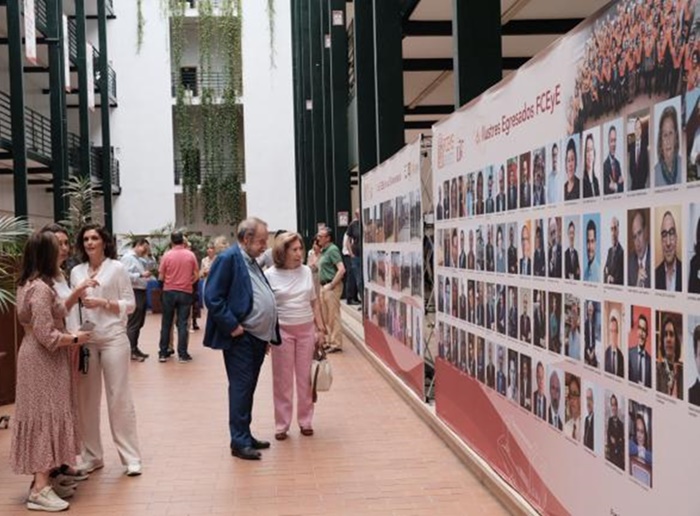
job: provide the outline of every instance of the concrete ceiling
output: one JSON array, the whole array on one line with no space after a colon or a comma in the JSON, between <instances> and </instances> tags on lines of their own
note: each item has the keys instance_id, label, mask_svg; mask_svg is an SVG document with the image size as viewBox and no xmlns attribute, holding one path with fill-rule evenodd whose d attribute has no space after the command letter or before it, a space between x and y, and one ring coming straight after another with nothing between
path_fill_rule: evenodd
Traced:
<instances>
[{"instance_id":1,"label":"concrete ceiling","mask_svg":"<svg viewBox=\"0 0 700 516\"><path fill-rule=\"evenodd\" d=\"M429 125L448 115L445 111L446 107L454 104L454 80L451 71L429 70L431 71L404 71L404 104L411 107L422 106L424 110L434 106L439 107L436 112L419 115L406 115L405 122L419 122L429 127L406 130L406 142L413 141L421 132L425 134L430 132ZM609 0L580 0L572 1L550 0L501 0L501 11L503 25L512 20L528 21L549 20L568 20L568 26L572 26L576 21L590 16L607 4ZM407 35L403 41L403 59L453 59L452 36L448 35ZM530 58L558 39L563 34L544 34L530 29L537 29L538 24L529 24L526 35L502 35L502 53L505 58ZM450 33L448 25L451 21L453 0L419 0L409 18L408 22L444 22L440 24L432 24L438 31ZM523 59L506 61L508 66L504 68L504 76L513 71ZM433 90L424 95L427 88ZM349 9L349 18L353 15Z\"/></svg>"}]
</instances>

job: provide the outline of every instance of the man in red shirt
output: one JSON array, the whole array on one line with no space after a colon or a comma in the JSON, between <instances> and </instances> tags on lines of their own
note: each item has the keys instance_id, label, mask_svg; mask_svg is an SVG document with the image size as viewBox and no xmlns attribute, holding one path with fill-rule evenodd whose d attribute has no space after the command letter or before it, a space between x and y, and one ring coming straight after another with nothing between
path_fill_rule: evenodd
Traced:
<instances>
[{"instance_id":1,"label":"man in red shirt","mask_svg":"<svg viewBox=\"0 0 700 516\"><path fill-rule=\"evenodd\" d=\"M162 302L163 310L159 350L159 362L166 362L172 353L168 348L174 317L177 313L178 344L177 349L180 363L190 362L192 358L188 352L188 319L193 300L193 285L199 275L197 260L193 252L186 248L184 237L181 232L173 232L171 236L171 249L162 257L159 269L159 279L163 282Z\"/></svg>"}]
</instances>

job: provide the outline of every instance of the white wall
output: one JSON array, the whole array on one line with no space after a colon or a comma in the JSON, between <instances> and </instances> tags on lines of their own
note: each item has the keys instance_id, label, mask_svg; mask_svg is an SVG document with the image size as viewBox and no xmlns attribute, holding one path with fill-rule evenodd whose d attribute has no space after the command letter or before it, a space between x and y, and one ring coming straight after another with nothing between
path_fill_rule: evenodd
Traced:
<instances>
[{"instance_id":1,"label":"white wall","mask_svg":"<svg viewBox=\"0 0 700 516\"><path fill-rule=\"evenodd\" d=\"M136 53L137 29L137 10L134 4L115 2L116 20L108 20L108 57L117 75L118 107L111 112L111 140L120 163L122 194L114 199L114 233L146 233L175 220L174 171L169 41L168 18L163 18L158 1L146 1L142 3L145 20L143 44L140 53ZM100 118L97 114L91 118L91 133L96 144L101 141Z\"/></svg>"},{"instance_id":2,"label":"white wall","mask_svg":"<svg viewBox=\"0 0 700 516\"><path fill-rule=\"evenodd\" d=\"M266 10L267 1L244 1L243 6L243 89L246 185L248 215L260 217L268 223L271 230L281 229L296 230L296 207L292 59L291 20L291 7L288 1L275 2L276 13L275 26L275 56L276 68L270 68L269 28Z\"/></svg>"}]
</instances>

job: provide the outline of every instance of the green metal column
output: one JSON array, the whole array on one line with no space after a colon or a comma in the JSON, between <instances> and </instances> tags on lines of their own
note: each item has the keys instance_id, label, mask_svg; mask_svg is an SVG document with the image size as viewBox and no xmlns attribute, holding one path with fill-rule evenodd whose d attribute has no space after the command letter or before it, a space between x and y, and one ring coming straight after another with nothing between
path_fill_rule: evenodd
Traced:
<instances>
[{"instance_id":1,"label":"green metal column","mask_svg":"<svg viewBox=\"0 0 700 516\"><path fill-rule=\"evenodd\" d=\"M14 212L17 217L28 218L28 192L26 138L24 94L23 62L22 47L21 11L20 0L7 0L6 8L7 20L10 84L11 121L12 133L12 146L14 190Z\"/></svg>"},{"instance_id":2,"label":"green metal column","mask_svg":"<svg viewBox=\"0 0 700 516\"><path fill-rule=\"evenodd\" d=\"M375 75L377 153L379 163L383 162L401 149L404 145L404 98L403 94L402 19L399 0L373 0L374 6L374 27Z\"/></svg>"},{"instance_id":3,"label":"green metal column","mask_svg":"<svg viewBox=\"0 0 700 516\"><path fill-rule=\"evenodd\" d=\"M99 82L101 109L102 151L102 187L104 198L104 220L106 229L113 234L113 219L111 169L112 160L111 149L110 118L109 83L109 72L107 47L106 0L97 0L98 12L99 51L100 57L99 63L100 77Z\"/></svg>"},{"instance_id":4,"label":"green metal column","mask_svg":"<svg viewBox=\"0 0 700 516\"><path fill-rule=\"evenodd\" d=\"M322 204L326 211L325 219L329 225L339 231L336 225L337 219L333 201L335 189L335 179L333 173L333 137L332 114L331 81L330 49L327 45L327 41L330 12L329 0L317 0L320 8L319 27L320 37L317 43L321 49L322 106L323 112L323 147L324 151L323 170L326 187L324 195L325 200Z\"/></svg>"},{"instance_id":5,"label":"green metal column","mask_svg":"<svg viewBox=\"0 0 700 516\"><path fill-rule=\"evenodd\" d=\"M50 97L51 129L51 166L53 182L54 221L61 221L67 218L67 204L64 194L64 189L68 176L67 135L67 121L65 87L65 60L69 57L64 55L64 38L69 36L63 33L63 0L47 0L47 27L49 34L50 42L48 46Z\"/></svg>"},{"instance_id":6,"label":"green metal column","mask_svg":"<svg viewBox=\"0 0 700 516\"><path fill-rule=\"evenodd\" d=\"M329 0L330 6L329 16L326 22L330 36L330 50L329 48L332 127L332 161L331 176L334 184L333 195L333 211L336 215L340 211L350 211L350 180L348 150L348 45L346 26L346 0Z\"/></svg>"},{"instance_id":7,"label":"green metal column","mask_svg":"<svg viewBox=\"0 0 700 516\"><path fill-rule=\"evenodd\" d=\"M374 31L374 25L373 0L354 0L354 43L357 122L358 163L360 175L374 168L377 164L377 138L375 92Z\"/></svg>"},{"instance_id":8,"label":"green metal column","mask_svg":"<svg viewBox=\"0 0 700 516\"><path fill-rule=\"evenodd\" d=\"M311 237L316 234L316 217L314 203L314 174L312 138L312 109L307 105L311 100L311 79L310 66L311 54L310 49L309 0L299 0L298 11L300 26L300 54L301 97L300 101L302 133L302 144L304 151L301 175L303 179L302 186L305 209L305 226Z\"/></svg>"},{"instance_id":9,"label":"green metal column","mask_svg":"<svg viewBox=\"0 0 700 516\"><path fill-rule=\"evenodd\" d=\"M304 151L302 130L303 126L301 119L303 111L303 105L301 91L301 27L299 21L299 0L291 0L292 22L292 86L294 93L294 163L297 209L297 231L308 242L309 235L304 216L306 207L304 201L303 189Z\"/></svg>"},{"instance_id":10,"label":"green metal column","mask_svg":"<svg viewBox=\"0 0 700 516\"><path fill-rule=\"evenodd\" d=\"M321 0L309 0L309 29L307 43L310 54L310 59L308 65L308 73L310 77L310 93L311 107L309 119L311 126L311 135L314 223L324 222L328 225L332 225L333 221L328 219L326 175L324 157L323 110L323 84L321 67L323 43L323 36L321 30Z\"/></svg>"},{"instance_id":11,"label":"green metal column","mask_svg":"<svg viewBox=\"0 0 700 516\"><path fill-rule=\"evenodd\" d=\"M85 0L75 0L77 43L77 58L79 101L79 112L80 164L80 175L85 178L89 178L91 162L90 155L90 127L89 118L88 95L87 58L92 59L92 55L87 56L87 48L85 6Z\"/></svg>"},{"instance_id":12,"label":"green metal column","mask_svg":"<svg viewBox=\"0 0 700 516\"><path fill-rule=\"evenodd\" d=\"M453 0L453 42L455 93L455 107L459 108L502 79L501 11L501 2L478 0Z\"/></svg>"}]
</instances>

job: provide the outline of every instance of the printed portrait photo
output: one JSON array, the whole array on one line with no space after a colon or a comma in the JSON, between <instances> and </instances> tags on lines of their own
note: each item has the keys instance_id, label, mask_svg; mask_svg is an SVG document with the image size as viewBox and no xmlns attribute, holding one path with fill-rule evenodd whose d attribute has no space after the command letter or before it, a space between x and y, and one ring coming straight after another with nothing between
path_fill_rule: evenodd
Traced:
<instances>
[{"instance_id":1,"label":"printed portrait photo","mask_svg":"<svg viewBox=\"0 0 700 516\"><path fill-rule=\"evenodd\" d=\"M654 186L657 188L675 185L682 183L684 179L683 168L685 159L681 148L683 143L680 130L681 114L681 97L679 96L660 103L654 107L654 159Z\"/></svg>"}]
</instances>

